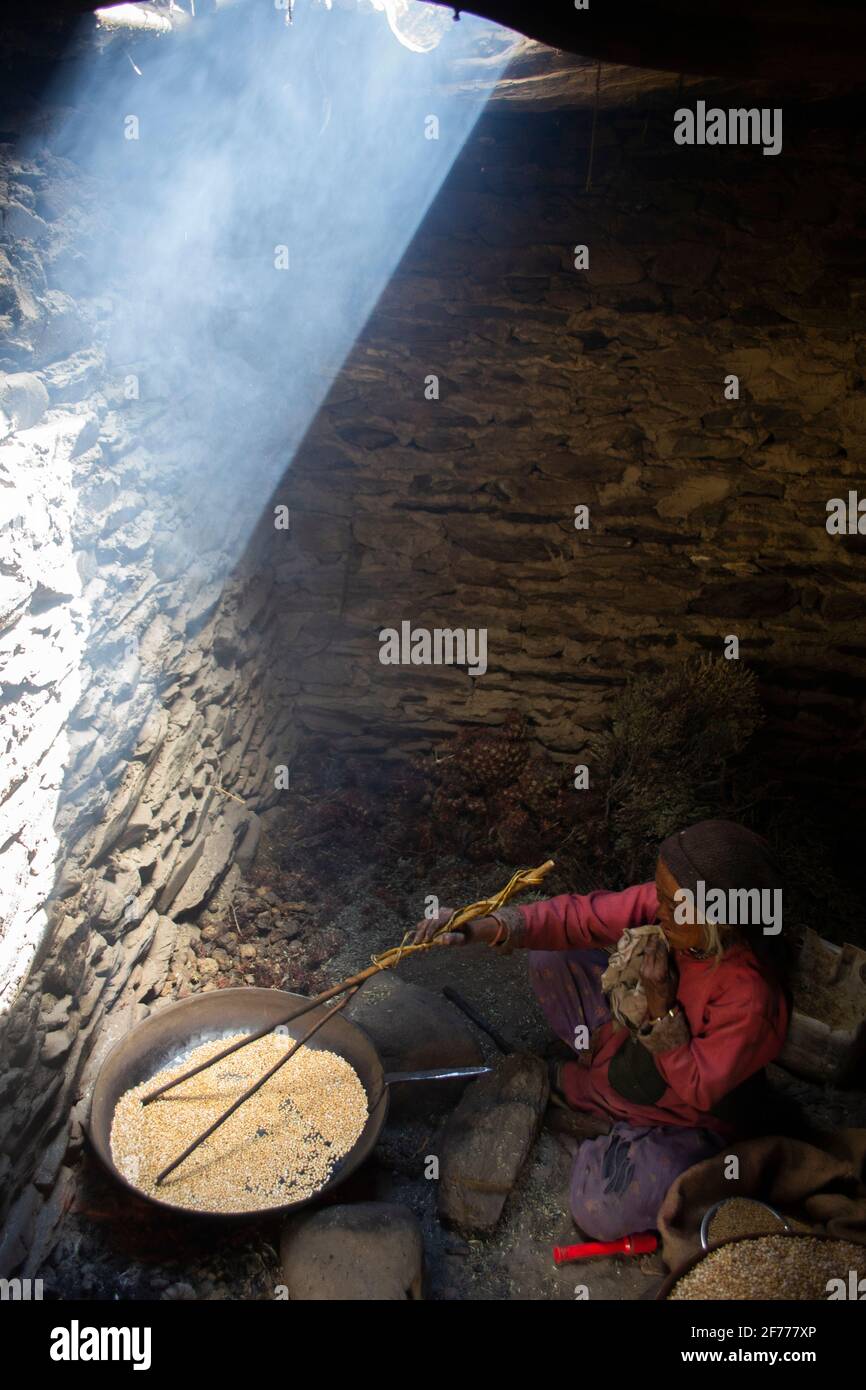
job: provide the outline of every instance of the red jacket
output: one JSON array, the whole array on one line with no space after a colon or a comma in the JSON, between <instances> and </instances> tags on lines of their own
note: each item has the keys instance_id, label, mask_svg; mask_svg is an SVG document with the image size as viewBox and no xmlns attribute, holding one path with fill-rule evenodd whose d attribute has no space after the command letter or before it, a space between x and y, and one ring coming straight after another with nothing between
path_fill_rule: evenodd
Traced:
<instances>
[{"instance_id":1,"label":"red jacket","mask_svg":"<svg viewBox=\"0 0 866 1390\"><path fill-rule=\"evenodd\" d=\"M726 1135L730 1128L710 1112L725 1095L780 1054L786 1035L789 1011L782 986L764 971L751 948L739 943L730 947L718 962L698 960L681 950L674 953L679 975L677 997L690 1027L691 1041L655 1056L655 1062L668 1088L655 1106L630 1103L616 1092L607 1081L610 1061L629 1034L627 1029L607 1023L598 1033L590 1067L570 1063L562 1070L562 1086L574 1108L615 1117L637 1125L669 1124L709 1128ZM657 918L658 902L654 883L649 882L618 892L599 891L585 895L566 895L520 907L526 932L520 944L535 950L565 950L614 945L625 928L653 922Z\"/></svg>"}]
</instances>

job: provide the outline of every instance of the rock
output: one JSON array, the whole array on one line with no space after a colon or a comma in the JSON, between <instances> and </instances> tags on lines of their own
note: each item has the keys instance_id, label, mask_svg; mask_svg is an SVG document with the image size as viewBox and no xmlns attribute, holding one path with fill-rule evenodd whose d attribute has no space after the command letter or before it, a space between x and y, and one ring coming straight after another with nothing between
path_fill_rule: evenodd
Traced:
<instances>
[{"instance_id":1,"label":"rock","mask_svg":"<svg viewBox=\"0 0 866 1390\"><path fill-rule=\"evenodd\" d=\"M155 524L152 514L146 513L139 517L136 517L117 528L110 542L103 548L117 550L125 560L130 560L144 550L152 538Z\"/></svg>"},{"instance_id":2,"label":"rock","mask_svg":"<svg viewBox=\"0 0 866 1390\"><path fill-rule=\"evenodd\" d=\"M292 1219L284 1229L280 1251L284 1279L290 1300L398 1301L422 1299L423 1243L420 1225L409 1208L399 1204L367 1202L331 1207Z\"/></svg>"},{"instance_id":3,"label":"rock","mask_svg":"<svg viewBox=\"0 0 866 1390\"><path fill-rule=\"evenodd\" d=\"M187 1282L183 1281L172 1284L165 1288L161 1295L161 1299L167 1301L196 1301L198 1296L194 1287Z\"/></svg>"},{"instance_id":4,"label":"rock","mask_svg":"<svg viewBox=\"0 0 866 1390\"><path fill-rule=\"evenodd\" d=\"M0 373L0 437L10 431L29 429L39 423L49 405L48 392L39 377L30 372L7 374Z\"/></svg>"},{"instance_id":5,"label":"rock","mask_svg":"<svg viewBox=\"0 0 866 1390\"><path fill-rule=\"evenodd\" d=\"M38 331L34 336L34 362L38 365L45 364L70 355L85 345L87 337L87 326L79 309L70 296L62 291L50 289L42 294L40 305L40 319Z\"/></svg>"},{"instance_id":6,"label":"rock","mask_svg":"<svg viewBox=\"0 0 866 1390\"><path fill-rule=\"evenodd\" d=\"M55 884L54 893L57 898L63 898L79 890L82 886L84 878L83 870L78 860L74 858L66 860Z\"/></svg>"},{"instance_id":7,"label":"rock","mask_svg":"<svg viewBox=\"0 0 866 1390\"><path fill-rule=\"evenodd\" d=\"M447 1122L440 1144L439 1219L467 1234L487 1234L494 1229L538 1133L547 1102L549 1088L545 1065L540 1058L524 1054L512 1054L500 1061L493 1072L472 1083Z\"/></svg>"},{"instance_id":8,"label":"rock","mask_svg":"<svg viewBox=\"0 0 866 1390\"><path fill-rule=\"evenodd\" d=\"M73 402L85 399L95 388L100 374L104 369L104 356L98 348L88 348L60 361L51 363L42 370L41 377L53 402Z\"/></svg>"},{"instance_id":9,"label":"rock","mask_svg":"<svg viewBox=\"0 0 866 1390\"><path fill-rule=\"evenodd\" d=\"M202 905L211 895L229 868L232 860L235 837L231 829L225 828L214 833L203 837L203 849L192 871L171 903L172 914L177 917ZM168 904L164 893L160 900L160 911L164 910Z\"/></svg>"},{"instance_id":10,"label":"rock","mask_svg":"<svg viewBox=\"0 0 866 1390\"><path fill-rule=\"evenodd\" d=\"M120 888L109 880L96 880L86 895L86 906L91 915L92 923L100 930L116 925L123 916L127 903L127 899Z\"/></svg>"},{"instance_id":11,"label":"rock","mask_svg":"<svg viewBox=\"0 0 866 1390\"><path fill-rule=\"evenodd\" d=\"M87 953L90 924L86 918L66 915L57 929L52 952L44 977L44 986L59 998L78 989Z\"/></svg>"},{"instance_id":12,"label":"rock","mask_svg":"<svg viewBox=\"0 0 866 1390\"><path fill-rule=\"evenodd\" d=\"M46 991L42 996L41 1003L40 1022L47 1032L64 1026L69 1018L73 1002L71 994L59 1000Z\"/></svg>"},{"instance_id":13,"label":"rock","mask_svg":"<svg viewBox=\"0 0 866 1390\"><path fill-rule=\"evenodd\" d=\"M75 1174L71 1168L61 1167L50 1195L42 1207L36 1220L33 1234L28 1248L27 1259L22 1272L24 1278L33 1278L42 1266L54 1244L64 1215L71 1204L75 1194Z\"/></svg>"},{"instance_id":14,"label":"rock","mask_svg":"<svg viewBox=\"0 0 866 1390\"><path fill-rule=\"evenodd\" d=\"M370 1034L378 1050L386 1072L480 1065L484 1059L480 1046L463 1016L439 994L401 979L394 974L384 973L367 981L346 1009L346 1014ZM391 1086L391 1107L396 1114L404 1114L451 1106L466 1086L465 1080L397 1084Z\"/></svg>"},{"instance_id":15,"label":"rock","mask_svg":"<svg viewBox=\"0 0 866 1390\"><path fill-rule=\"evenodd\" d=\"M93 865L111 850L123 831L136 805L147 775L145 766L133 762L125 771L109 802L96 833L88 855L88 865Z\"/></svg>"},{"instance_id":16,"label":"rock","mask_svg":"<svg viewBox=\"0 0 866 1390\"><path fill-rule=\"evenodd\" d=\"M168 711L162 708L158 708L149 715L140 732L136 743L133 756L137 759L148 760L162 747L168 728L169 720Z\"/></svg>"},{"instance_id":17,"label":"rock","mask_svg":"<svg viewBox=\"0 0 866 1390\"><path fill-rule=\"evenodd\" d=\"M46 1195L51 1191L53 1187L69 1145L69 1130L67 1125L63 1124L53 1140L40 1152L38 1165L34 1174L33 1181L36 1187Z\"/></svg>"},{"instance_id":18,"label":"rock","mask_svg":"<svg viewBox=\"0 0 866 1390\"><path fill-rule=\"evenodd\" d=\"M52 1065L62 1060L69 1052L77 1036L78 1028L60 1028L47 1034L40 1053L40 1060L48 1065Z\"/></svg>"},{"instance_id":19,"label":"rock","mask_svg":"<svg viewBox=\"0 0 866 1390\"><path fill-rule=\"evenodd\" d=\"M311 968L315 968L332 958L345 942L342 933L332 928L324 928L312 933L304 942L304 950L306 961Z\"/></svg>"},{"instance_id":20,"label":"rock","mask_svg":"<svg viewBox=\"0 0 866 1390\"><path fill-rule=\"evenodd\" d=\"M31 1184L26 1186L14 1202L4 1222L0 1236L0 1278L8 1277L16 1267L20 1265L32 1244L32 1235L37 1218L43 1204L43 1200L36 1187Z\"/></svg>"},{"instance_id":21,"label":"rock","mask_svg":"<svg viewBox=\"0 0 866 1390\"><path fill-rule=\"evenodd\" d=\"M110 866L113 874L112 883L127 904L141 892L141 877L137 868L123 860L121 856L116 856Z\"/></svg>"},{"instance_id":22,"label":"rock","mask_svg":"<svg viewBox=\"0 0 866 1390\"><path fill-rule=\"evenodd\" d=\"M112 966L111 979L105 995L105 1003L107 1010L114 1006L136 966L146 957L155 936L159 918L157 912L150 910L139 924L126 928L118 942L118 957Z\"/></svg>"},{"instance_id":23,"label":"rock","mask_svg":"<svg viewBox=\"0 0 866 1390\"><path fill-rule=\"evenodd\" d=\"M246 831L239 846L235 858L238 866L245 874L254 863L261 836L262 826L259 816L251 811Z\"/></svg>"},{"instance_id":24,"label":"rock","mask_svg":"<svg viewBox=\"0 0 866 1390\"><path fill-rule=\"evenodd\" d=\"M118 849L128 849L141 843L152 829L153 821L149 807L140 802L132 812L127 821L125 827L117 841Z\"/></svg>"},{"instance_id":25,"label":"rock","mask_svg":"<svg viewBox=\"0 0 866 1390\"><path fill-rule=\"evenodd\" d=\"M655 507L659 515L666 518L685 518L698 508L711 506L723 500L731 491L731 484L727 479L716 477L699 475L694 478L687 479L670 494L661 498Z\"/></svg>"},{"instance_id":26,"label":"rock","mask_svg":"<svg viewBox=\"0 0 866 1390\"><path fill-rule=\"evenodd\" d=\"M204 837L200 837L187 854L177 856L172 865L170 872L157 902L157 910L162 914L167 914L175 899L194 870L204 852L205 842ZM155 881L159 881L158 874Z\"/></svg>"},{"instance_id":27,"label":"rock","mask_svg":"<svg viewBox=\"0 0 866 1390\"><path fill-rule=\"evenodd\" d=\"M348 443L369 450L376 450L385 448L392 444L397 442L397 436L391 431L364 424L345 426L338 430L339 435Z\"/></svg>"},{"instance_id":28,"label":"rock","mask_svg":"<svg viewBox=\"0 0 866 1390\"><path fill-rule=\"evenodd\" d=\"M6 203L2 212L2 222L3 236L11 241L15 240L43 242L49 234L48 224L40 216L14 199Z\"/></svg>"},{"instance_id":29,"label":"rock","mask_svg":"<svg viewBox=\"0 0 866 1390\"><path fill-rule=\"evenodd\" d=\"M136 987L136 997L140 1000L146 999L148 995L157 993L167 978L171 956L177 941L178 929L173 921L166 917L159 917L154 937L147 955L143 961L141 974Z\"/></svg>"}]
</instances>

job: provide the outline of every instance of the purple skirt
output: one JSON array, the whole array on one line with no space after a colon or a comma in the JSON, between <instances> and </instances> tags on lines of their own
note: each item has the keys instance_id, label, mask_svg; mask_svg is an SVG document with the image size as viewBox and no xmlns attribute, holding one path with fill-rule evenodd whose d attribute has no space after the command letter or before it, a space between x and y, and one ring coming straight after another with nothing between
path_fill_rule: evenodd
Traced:
<instances>
[{"instance_id":1,"label":"purple skirt","mask_svg":"<svg viewBox=\"0 0 866 1390\"><path fill-rule=\"evenodd\" d=\"M658 1211L670 1185L686 1169L719 1152L725 1141L708 1130L666 1125L638 1126L613 1118L610 1134L581 1142L571 1171L570 1208L577 1226L592 1239L609 1240L655 1228ZM611 1018L600 980L609 958L602 950L576 950L561 952L529 952L530 979L537 998L554 1032L572 1048L577 1026L586 1025L591 1033Z\"/></svg>"}]
</instances>

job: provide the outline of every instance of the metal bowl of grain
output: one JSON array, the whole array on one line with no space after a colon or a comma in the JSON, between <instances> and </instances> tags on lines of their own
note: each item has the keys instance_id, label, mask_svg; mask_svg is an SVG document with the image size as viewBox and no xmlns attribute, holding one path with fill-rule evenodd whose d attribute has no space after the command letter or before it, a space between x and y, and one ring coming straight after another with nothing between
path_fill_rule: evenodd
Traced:
<instances>
[{"instance_id":1,"label":"metal bowl of grain","mask_svg":"<svg viewBox=\"0 0 866 1390\"><path fill-rule=\"evenodd\" d=\"M758 1301L822 1301L830 1298L830 1280L840 1280L847 1288L850 1270L861 1268L866 1254L864 1246L823 1235L787 1231L771 1234L748 1235L714 1243L685 1262L668 1276L655 1296L657 1301L706 1301L729 1300Z\"/></svg>"},{"instance_id":2,"label":"metal bowl of grain","mask_svg":"<svg viewBox=\"0 0 866 1390\"><path fill-rule=\"evenodd\" d=\"M773 1206L757 1198L729 1197L713 1204L706 1212L701 1222L700 1233L701 1247L705 1251L713 1244L747 1235L770 1234L790 1229L788 1222Z\"/></svg>"},{"instance_id":3,"label":"metal bowl of grain","mask_svg":"<svg viewBox=\"0 0 866 1390\"><path fill-rule=\"evenodd\" d=\"M195 996L159 1010L119 1041L103 1061L93 1092L87 1133L99 1158L114 1178L131 1192L172 1213L229 1221L271 1215L306 1206L347 1178L370 1155L378 1139L388 1111L388 1085L377 1050L364 1030L341 1014L334 1014L282 1071L294 1105L282 1105L283 1093L267 1096L271 1081L214 1134L221 1147L208 1149L211 1139L158 1188L152 1182L164 1159L176 1156L232 1098L232 1085L239 1094L251 1075L261 1075L270 1059L266 1048L259 1057L254 1043L173 1090L145 1109L140 1103L140 1094L239 1036L256 1032L270 1023L276 1031L275 1047L302 1035L326 1010L323 1006L307 1013L294 1029L290 1016L294 1000L299 1009L310 1001L280 990L233 988ZM304 1109L304 1133L286 1123L287 1111ZM142 1114L152 1121L149 1129L142 1128ZM263 1096L267 1111L253 1104Z\"/></svg>"}]
</instances>

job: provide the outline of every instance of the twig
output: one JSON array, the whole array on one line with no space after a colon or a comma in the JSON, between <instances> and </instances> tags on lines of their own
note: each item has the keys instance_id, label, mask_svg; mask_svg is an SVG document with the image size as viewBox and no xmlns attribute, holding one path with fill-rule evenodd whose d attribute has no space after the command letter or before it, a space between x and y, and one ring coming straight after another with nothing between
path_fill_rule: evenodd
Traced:
<instances>
[{"instance_id":1,"label":"twig","mask_svg":"<svg viewBox=\"0 0 866 1390\"><path fill-rule=\"evenodd\" d=\"M239 797L226 789L216 782L214 784L215 789L219 792L242 805L246 807L246 803Z\"/></svg>"}]
</instances>

